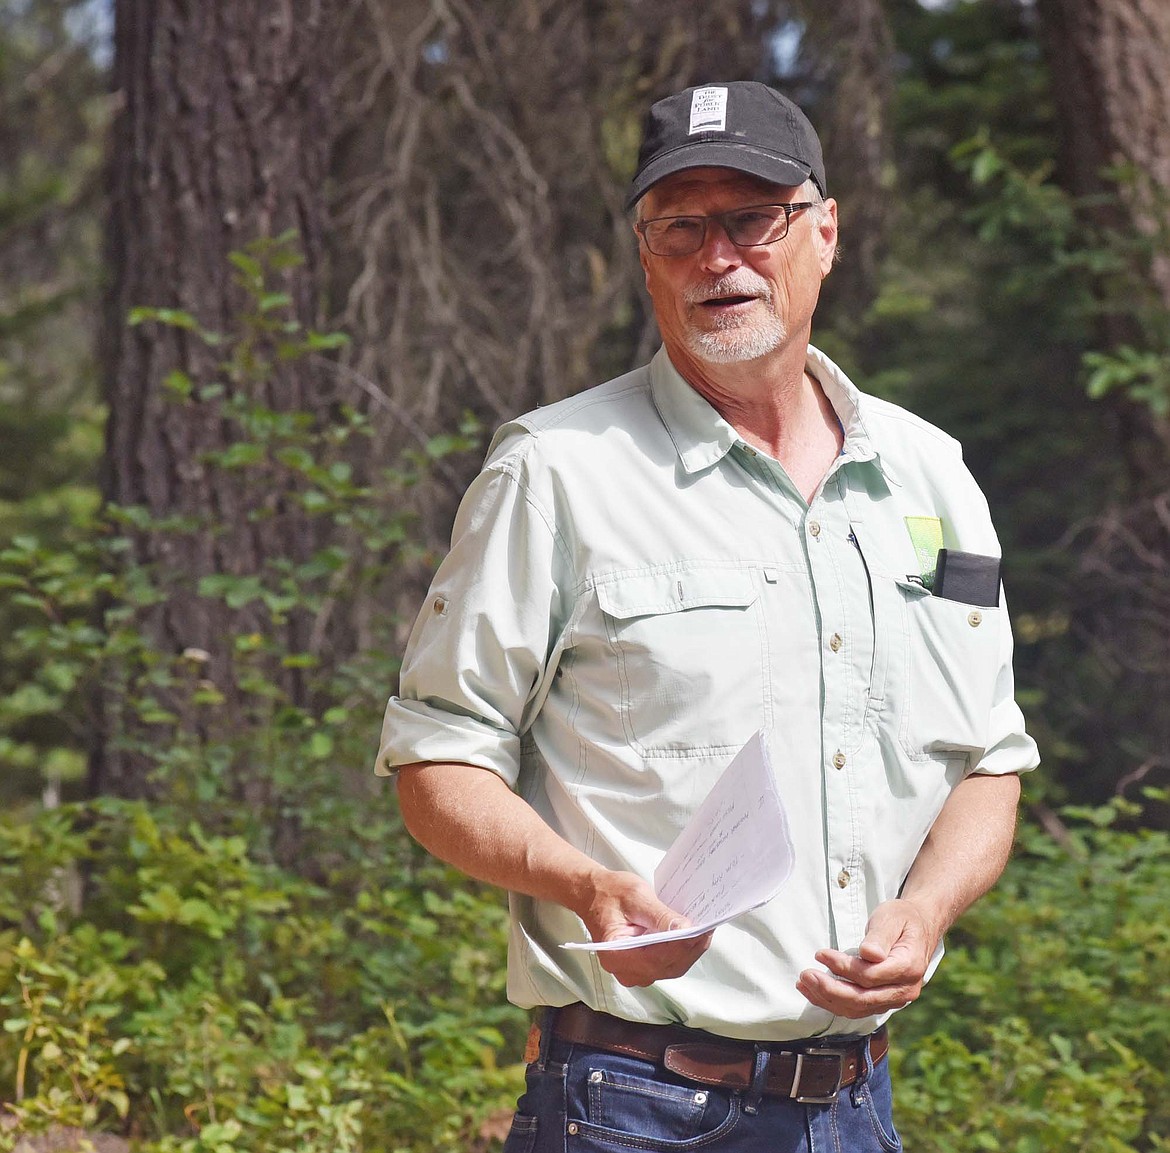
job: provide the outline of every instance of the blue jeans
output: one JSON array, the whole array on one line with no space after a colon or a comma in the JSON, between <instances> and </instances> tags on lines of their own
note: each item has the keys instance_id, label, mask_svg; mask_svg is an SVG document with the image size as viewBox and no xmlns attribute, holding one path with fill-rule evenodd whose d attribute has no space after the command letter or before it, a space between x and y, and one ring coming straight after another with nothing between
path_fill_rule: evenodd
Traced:
<instances>
[{"instance_id":1,"label":"blue jeans","mask_svg":"<svg viewBox=\"0 0 1170 1153\"><path fill-rule=\"evenodd\" d=\"M804 1104L786 1099L718 1088L686 1081L652 1062L550 1038L545 1030L539 1057L527 1067L527 1089L520 1100L503 1153L680 1153L697 1149L733 1153L898 1153L902 1147L892 1123L891 1088L887 1061L867 1062L866 1076L840 1091L834 1103Z\"/></svg>"}]
</instances>

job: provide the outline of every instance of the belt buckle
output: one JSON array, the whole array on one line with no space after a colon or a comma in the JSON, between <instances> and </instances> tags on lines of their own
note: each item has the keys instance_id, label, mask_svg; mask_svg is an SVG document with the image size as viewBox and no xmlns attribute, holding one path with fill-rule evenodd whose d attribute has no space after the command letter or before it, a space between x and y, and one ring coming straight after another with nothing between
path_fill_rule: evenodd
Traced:
<instances>
[{"instance_id":1,"label":"belt buckle","mask_svg":"<svg viewBox=\"0 0 1170 1153\"><path fill-rule=\"evenodd\" d=\"M816 1104L831 1104L835 1102L841 1089L844 1076L844 1066L848 1051L840 1048L818 1047L798 1051L796 1055L796 1063L790 1097L799 1103ZM815 1095L802 1093L800 1088L806 1057L824 1057L835 1058L837 1062L837 1069L834 1088L826 1095Z\"/></svg>"}]
</instances>

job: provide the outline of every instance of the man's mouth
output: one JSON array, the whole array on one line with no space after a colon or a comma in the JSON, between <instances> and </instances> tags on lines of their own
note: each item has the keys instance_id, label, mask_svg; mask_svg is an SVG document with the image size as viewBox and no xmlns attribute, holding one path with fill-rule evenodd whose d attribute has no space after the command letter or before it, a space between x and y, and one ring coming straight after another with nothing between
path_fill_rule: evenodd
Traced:
<instances>
[{"instance_id":1,"label":"man's mouth","mask_svg":"<svg viewBox=\"0 0 1170 1153\"><path fill-rule=\"evenodd\" d=\"M758 297L746 294L737 294L709 298L701 302L702 307L713 309L725 309L754 302Z\"/></svg>"}]
</instances>

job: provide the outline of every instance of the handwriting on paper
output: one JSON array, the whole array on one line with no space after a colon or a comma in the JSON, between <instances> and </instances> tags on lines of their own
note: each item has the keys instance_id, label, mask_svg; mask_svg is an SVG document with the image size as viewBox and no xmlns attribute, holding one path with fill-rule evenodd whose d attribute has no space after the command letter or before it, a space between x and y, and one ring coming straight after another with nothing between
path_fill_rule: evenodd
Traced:
<instances>
[{"instance_id":1,"label":"handwriting on paper","mask_svg":"<svg viewBox=\"0 0 1170 1153\"><path fill-rule=\"evenodd\" d=\"M794 864L794 852L786 814L777 791L762 734L758 732L736 755L663 858L654 874L655 891L662 901L694 922L687 928L599 942L565 944L564 948L603 951L637 948L664 941L692 938L762 905L777 895L790 875Z\"/></svg>"}]
</instances>

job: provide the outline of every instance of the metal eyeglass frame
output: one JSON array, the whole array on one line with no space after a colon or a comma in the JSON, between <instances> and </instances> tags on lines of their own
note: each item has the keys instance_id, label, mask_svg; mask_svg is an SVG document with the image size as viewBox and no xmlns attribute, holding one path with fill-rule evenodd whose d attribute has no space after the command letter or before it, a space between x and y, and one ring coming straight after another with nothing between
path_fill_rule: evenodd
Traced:
<instances>
[{"instance_id":1,"label":"metal eyeglass frame","mask_svg":"<svg viewBox=\"0 0 1170 1153\"><path fill-rule=\"evenodd\" d=\"M817 202L791 202L772 204L748 205L724 213L710 214L683 214L663 216L640 221L635 225L635 229L652 254L667 257L678 257L690 255L700 250L706 242L709 224L713 220L718 222L732 244L739 248L762 247L784 240L789 232L792 215L797 211L817 207ZM777 209L782 213L784 222L782 231L764 240L752 242L742 242L735 239L727 221L742 213L762 210L760 209ZM647 236L647 230L651 225L678 220L702 221L702 230L695 246L681 251L658 251ZM774 223L779 223L781 216L777 215Z\"/></svg>"}]
</instances>

